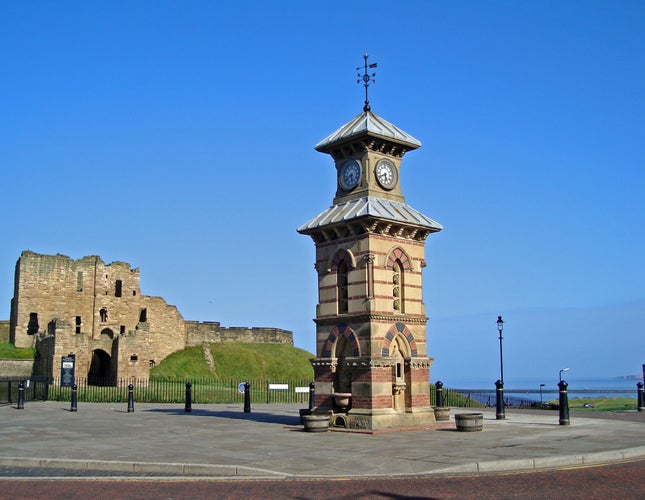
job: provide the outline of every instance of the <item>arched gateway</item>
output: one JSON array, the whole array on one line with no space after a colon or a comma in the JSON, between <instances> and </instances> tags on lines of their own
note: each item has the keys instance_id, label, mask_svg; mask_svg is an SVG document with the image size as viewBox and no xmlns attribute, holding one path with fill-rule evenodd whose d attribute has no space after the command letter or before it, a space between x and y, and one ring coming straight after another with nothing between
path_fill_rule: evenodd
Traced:
<instances>
[{"instance_id":1,"label":"arched gateway","mask_svg":"<svg viewBox=\"0 0 645 500\"><path fill-rule=\"evenodd\" d=\"M111 356L108 353L101 349L97 349L92 352L91 361L87 379L89 385L102 386L108 386L112 384Z\"/></svg>"}]
</instances>

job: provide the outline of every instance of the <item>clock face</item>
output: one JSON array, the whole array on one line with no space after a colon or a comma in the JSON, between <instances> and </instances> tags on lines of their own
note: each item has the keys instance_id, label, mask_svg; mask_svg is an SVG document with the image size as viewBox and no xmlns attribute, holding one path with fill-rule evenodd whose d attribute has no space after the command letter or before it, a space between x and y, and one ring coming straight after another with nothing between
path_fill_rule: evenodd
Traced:
<instances>
[{"instance_id":1,"label":"clock face","mask_svg":"<svg viewBox=\"0 0 645 500\"><path fill-rule=\"evenodd\" d=\"M377 162L375 170L377 180L382 187L389 190L393 188L396 184L397 180L397 172L395 166L390 160L382 159Z\"/></svg>"},{"instance_id":2,"label":"clock face","mask_svg":"<svg viewBox=\"0 0 645 500\"><path fill-rule=\"evenodd\" d=\"M359 163L355 160L346 160L342 165L339 174L339 182L341 186L344 190L350 190L357 186L361 177L361 167Z\"/></svg>"}]
</instances>

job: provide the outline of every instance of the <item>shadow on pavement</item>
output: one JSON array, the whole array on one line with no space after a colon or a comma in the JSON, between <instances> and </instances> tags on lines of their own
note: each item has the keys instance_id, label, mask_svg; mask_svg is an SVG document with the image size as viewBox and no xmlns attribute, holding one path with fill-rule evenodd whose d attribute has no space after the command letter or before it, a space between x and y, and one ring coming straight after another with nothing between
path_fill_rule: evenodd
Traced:
<instances>
[{"instance_id":1,"label":"shadow on pavement","mask_svg":"<svg viewBox=\"0 0 645 500\"><path fill-rule=\"evenodd\" d=\"M241 409L240 411L222 410L213 410L193 408L191 412L187 412L182 408L158 408L154 409L149 409L141 410L146 412L165 413L171 415L177 415L214 417L239 420L243 420L255 422L279 424L286 425L301 425L299 415L289 415L258 412L244 413Z\"/></svg>"}]
</instances>

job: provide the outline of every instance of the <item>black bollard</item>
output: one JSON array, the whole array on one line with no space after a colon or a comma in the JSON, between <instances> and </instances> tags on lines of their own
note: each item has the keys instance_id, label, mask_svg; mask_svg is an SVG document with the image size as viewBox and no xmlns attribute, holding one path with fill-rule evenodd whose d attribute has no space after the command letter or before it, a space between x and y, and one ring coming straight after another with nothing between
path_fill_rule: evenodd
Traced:
<instances>
[{"instance_id":1,"label":"black bollard","mask_svg":"<svg viewBox=\"0 0 645 500\"><path fill-rule=\"evenodd\" d=\"M443 384L440 380L435 383L436 391L436 407L443 408L444 406Z\"/></svg>"},{"instance_id":2,"label":"black bollard","mask_svg":"<svg viewBox=\"0 0 645 500\"><path fill-rule=\"evenodd\" d=\"M496 419L505 419L504 393L504 383L500 380L495 381L496 389Z\"/></svg>"},{"instance_id":3,"label":"black bollard","mask_svg":"<svg viewBox=\"0 0 645 500\"><path fill-rule=\"evenodd\" d=\"M645 411L645 401L644 386L643 382L638 382L637 385L638 407L638 411Z\"/></svg>"},{"instance_id":4,"label":"black bollard","mask_svg":"<svg viewBox=\"0 0 645 500\"><path fill-rule=\"evenodd\" d=\"M70 411L73 412L77 412L77 388L78 388L76 384L73 384L72 388L71 397L71 406Z\"/></svg>"},{"instance_id":5,"label":"black bollard","mask_svg":"<svg viewBox=\"0 0 645 500\"><path fill-rule=\"evenodd\" d=\"M314 408L315 394L315 384L316 383L312 382L309 385L309 402L308 409L311 410Z\"/></svg>"},{"instance_id":6,"label":"black bollard","mask_svg":"<svg viewBox=\"0 0 645 500\"><path fill-rule=\"evenodd\" d=\"M250 385L247 381L244 384L244 410L242 410L246 413L250 413L251 411L250 394Z\"/></svg>"},{"instance_id":7,"label":"black bollard","mask_svg":"<svg viewBox=\"0 0 645 500\"><path fill-rule=\"evenodd\" d=\"M569 413L568 398L568 393L567 389L568 385L566 381L561 381L558 383L559 391L559 425L570 425Z\"/></svg>"},{"instance_id":8,"label":"black bollard","mask_svg":"<svg viewBox=\"0 0 645 500\"><path fill-rule=\"evenodd\" d=\"M186 385L185 406L185 412L188 412L187 413L192 411L192 405L191 400L192 398L191 393L191 389L192 385L189 381Z\"/></svg>"},{"instance_id":9,"label":"black bollard","mask_svg":"<svg viewBox=\"0 0 645 500\"><path fill-rule=\"evenodd\" d=\"M133 388L134 388L133 384L129 384L128 389L128 402L127 411L128 413L133 412L134 412L134 403Z\"/></svg>"},{"instance_id":10,"label":"black bollard","mask_svg":"<svg viewBox=\"0 0 645 500\"><path fill-rule=\"evenodd\" d=\"M17 409L24 409L24 382L20 381L18 388L18 396Z\"/></svg>"}]
</instances>

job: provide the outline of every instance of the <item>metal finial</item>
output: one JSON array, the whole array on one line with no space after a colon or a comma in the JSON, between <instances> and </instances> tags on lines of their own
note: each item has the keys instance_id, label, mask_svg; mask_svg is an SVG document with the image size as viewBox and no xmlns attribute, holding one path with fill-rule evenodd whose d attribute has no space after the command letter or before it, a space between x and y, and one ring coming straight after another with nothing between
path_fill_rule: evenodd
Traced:
<instances>
[{"instance_id":1,"label":"metal finial","mask_svg":"<svg viewBox=\"0 0 645 500\"><path fill-rule=\"evenodd\" d=\"M377 68L377 63L368 64L368 55L366 52L363 57L364 57L364 64L362 68L360 66L356 68L357 72L363 69L363 74L358 73L358 78L357 83L360 83L362 79L365 89L365 103L363 109L364 112L367 112L371 110L369 103L368 94L368 90L370 82L375 84L375 73L369 74L368 72L368 68Z\"/></svg>"}]
</instances>

